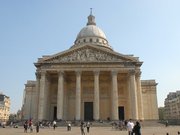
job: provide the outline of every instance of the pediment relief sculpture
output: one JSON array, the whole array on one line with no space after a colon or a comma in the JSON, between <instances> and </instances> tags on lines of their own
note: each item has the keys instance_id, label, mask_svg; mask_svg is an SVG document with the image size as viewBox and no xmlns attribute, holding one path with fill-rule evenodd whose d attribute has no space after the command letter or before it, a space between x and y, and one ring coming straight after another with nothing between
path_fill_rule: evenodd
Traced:
<instances>
[{"instance_id":1,"label":"pediment relief sculpture","mask_svg":"<svg viewBox=\"0 0 180 135\"><path fill-rule=\"evenodd\" d=\"M68 54L61 55L53 57L49 59L45 60L45 62L50 63L59 63L63 62L61 63L72 62L110 62L114 61L112 62L119 61L117 62L121 62L125 61L118 56L108 53L98 50L87 48L85 49L77 50L72 52Z\"/></svg>"}]
</instances>

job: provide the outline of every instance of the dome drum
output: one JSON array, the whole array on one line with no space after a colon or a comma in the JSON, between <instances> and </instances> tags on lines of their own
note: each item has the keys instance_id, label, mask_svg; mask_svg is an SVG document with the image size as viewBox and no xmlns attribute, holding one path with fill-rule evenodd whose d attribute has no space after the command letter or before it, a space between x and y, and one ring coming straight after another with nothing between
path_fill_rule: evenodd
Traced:
<instances>
[{"instance_id":1,"label":"dome drum","mask_svg":"<svg viewBox=\"0 0 180 135\"><path fill-rule=\"evenodd\" d=\"M95 37L85 37L87 38L82 38L75 41L76 46L78 44L91 43L95 43L104 45L108 44L108 41L106 39Z\"/></svg>"}]
</instances>

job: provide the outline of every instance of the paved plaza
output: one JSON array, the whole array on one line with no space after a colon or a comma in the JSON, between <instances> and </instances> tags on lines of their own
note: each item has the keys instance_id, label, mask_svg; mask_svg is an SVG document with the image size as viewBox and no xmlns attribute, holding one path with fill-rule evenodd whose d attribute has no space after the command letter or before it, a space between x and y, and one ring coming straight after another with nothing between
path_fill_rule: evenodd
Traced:
<instances>
[{"instance_id":1,"label":"paved plaza","mask_svg":"<svg viewBox=\"0 0 180 135\"><path fill-rule=\"evenodd\" d=\"M35 135L39 134L37 135L81 135L80 128L81 127L72 127L72 129L71 131L67 131L66 127L57 127L56 130L53 130L53 128L48 128L40 129L40 132L38 133L35 132L35 129L33 133L29 133L31 132L29 130L28 133L24 133L24 131L23 127L15 128L5 127L7 128L0 128L0 135L24 135L28 134L32 135L36 134ZM142 135L166 135L168 132L169 134L170 135L177 135L177 132L180 131L180 126L175 126L163 127L157 126L159 127L143 127L142 130ZM85 132L86 135L128 135L127 131L121 131L113 129L110 127L91 127L90 132L90 133Z\"/></svg>"}]
</instances>

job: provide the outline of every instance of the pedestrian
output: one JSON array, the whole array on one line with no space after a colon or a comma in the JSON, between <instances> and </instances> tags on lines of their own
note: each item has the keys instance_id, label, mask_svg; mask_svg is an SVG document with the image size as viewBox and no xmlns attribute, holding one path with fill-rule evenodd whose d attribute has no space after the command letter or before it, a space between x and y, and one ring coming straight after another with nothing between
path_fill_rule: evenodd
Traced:
<instances>
[{"instance_id":1,"label":"pedestrian","mask_svg":"<svg viewBox=\"0 0 180 135\"><path fill-rule=\"evenodd\" d=\"M71 131L71 123L69 121L67 124L67 131Z\"/></svg>"},{"instance_id":2,"label":"pedestrian","mask_svg":"<svg viewBox=\"0 0 180 135\"><path fill-rule=\"evenodd\" d=\"M90 125L91 125L89 121L88 121L86 125L87 131L88 134L90 129Z\"/></svg>"},{"instance_id":3,"label":"pedestrian","mask_svg":"<svg viewBox=\"0 0 180 135\"><path fill-rule=\"evenodd\" d=\"M56 125L56 121L54 119L53 124L53 128L55 131Z\"/></svg>"},{"instance_id":4,"label":"pedestrian","mask_svg":"<svg viewBox=\"0 0 180 135\"><path fill-rule=\"evenodd\" d=\"M26 121L25 120L24 127L24 133L27 133L28 126L28 122Z\"/></svg>"},{"instance_id":5,"label":"pedestrian","mask_svg":"<svg viewBox=\"0 0 180 135\"><path fill-rule=\"evenodd\" d=\"M81 135L85 135L84 128L84 122L81 122L80 127L81 131Z\"/></svg>"},{"instance_id":6,"label":"pedestrian","mask_svg":"<svg viewBox=\"0 0 180 135\"><path fill-rule=\"evenodd\" d=\"M10 125L10 127L13 127L13 122L11 122Z\"/></svg>"},{"instance_id":7,"label":"pedestrian","mask_svg":"<svg viewBox=\"0 0 180 135\"><path fill-rule=\"evenodd\" d=\"M127 124L128 135L133 135L133 132L132 131L134 127L134 124L131 119L130 119Z\"/></svg>"},{"instance_id":8,"label":"pedestrian","mask_svg":"<svg viewBox=\"0 0 180 135\"><path fill-rule=\"evenodd\" d=\"M39 128L40 124L38 121L36 124L36 133L40 132L39 131Z\"/></svg>"},{"instance_id":9,"label":"pedestrian","mask_svg":"<svg viewBox=\"0 0 180 135\"><path fill-rule=\"evenodd\" d=\"M167 128L168 126L168 120L166 120L165 125Z\"/></svg>"},{"instance_id":10,"label":"pedestrian","mask_svg":"<svg viewBox=\"0 0 180 135\"><path fill-rule=\"evenodd\" d=\"M135 133L135 135L141 135L141 126L139 122L137 120L136 123L133 129L133 133Z\"/></svg>"},{"instance_id":11,"label":"pedestrian","mask_svg":"<svg viewBox=\"0 0 180 135\"><path fill-rule=\"evenodd\" d=\"M33 123L31 118L29 121L29 124L30 132L33 132Z\"/></svg>"}]
</instances>

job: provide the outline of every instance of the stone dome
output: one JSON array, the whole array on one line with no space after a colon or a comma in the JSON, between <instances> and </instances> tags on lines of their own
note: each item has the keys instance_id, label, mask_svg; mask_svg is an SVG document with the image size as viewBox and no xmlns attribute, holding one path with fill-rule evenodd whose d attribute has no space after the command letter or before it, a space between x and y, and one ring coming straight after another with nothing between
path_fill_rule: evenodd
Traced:
<instances>
[{"instance_id":1,"label":"stone dome","mask_svg":"<svg viewBox=\"0 0 180 135\"><path fill-rule=\"evenodd\" d=\"M86 27L82 28L78 35L77 36L76 40L77 39L88 37L97 37L106 39L106 37L103 31L98 27L94 25L87 25Z\"/></svg>"},{"instance_id":2,"label":"stone dome","mask_svg":"<svg viewBox=\"0 0 180 135\"><path fill-rule=\"evenodd\" d=\"M112 50L111 46L108 43L108 41L105 34L104 33L100 28L96 26L95 19L95 18L91 13L88 17L88 22L86 27L85 25L85 27L81 29L77 36L73 46L71 47L75 47L76 46L88 44L95 45L102 47L105 47Z\"/></svg>"}]
</instances>

